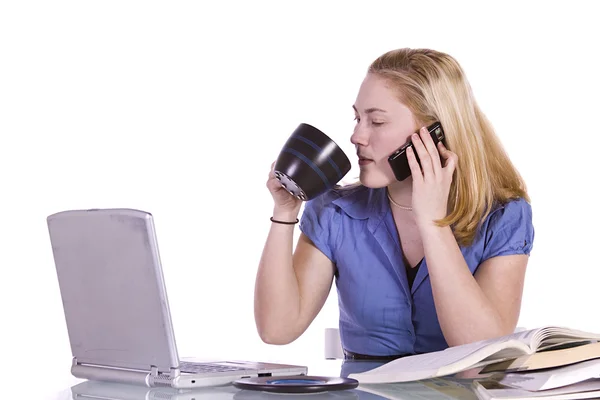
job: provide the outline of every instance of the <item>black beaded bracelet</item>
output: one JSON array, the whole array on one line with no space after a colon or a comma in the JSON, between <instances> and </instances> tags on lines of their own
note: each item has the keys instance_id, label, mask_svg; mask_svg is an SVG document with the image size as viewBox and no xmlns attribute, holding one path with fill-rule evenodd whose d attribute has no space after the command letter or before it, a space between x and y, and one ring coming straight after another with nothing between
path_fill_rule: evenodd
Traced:
<instances>
[{"instance_id":1,"label":"black beaded bracelet","mask_svg":"<svg viewBox=\"0 0 600 400\"><path fill-rule=\"evenodd\" d=\"M299 222L298 218L296 218L296 220L292 222L286 221L275 220L273 217L270 217L270 221L274 222L275 223L283 224L288 225L293 225Z\"/></svg>"}]
</instances>

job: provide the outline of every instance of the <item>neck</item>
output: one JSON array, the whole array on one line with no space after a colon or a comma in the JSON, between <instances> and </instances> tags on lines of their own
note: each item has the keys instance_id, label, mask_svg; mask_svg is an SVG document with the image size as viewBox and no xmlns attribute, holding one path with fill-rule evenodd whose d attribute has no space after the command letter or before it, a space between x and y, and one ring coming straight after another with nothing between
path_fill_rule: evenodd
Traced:
<instances>
[{"instance_id":1,"label":"neck","mask_svg":"<svg viewBox=\"0 0 600 400\"><path fill-rule=\"evenodd\" d=\"M412 178L410 177L402 181L396 181L389 185L387 188L389 194L395 202L403 206L408 207L412 207Z\"/></svg>"}]
</instances>

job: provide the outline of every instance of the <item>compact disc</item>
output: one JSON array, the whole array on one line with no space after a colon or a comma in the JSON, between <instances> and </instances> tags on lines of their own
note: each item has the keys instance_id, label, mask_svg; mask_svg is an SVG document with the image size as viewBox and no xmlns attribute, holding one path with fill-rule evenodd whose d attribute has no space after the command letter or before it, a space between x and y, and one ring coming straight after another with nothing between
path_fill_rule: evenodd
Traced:
<instances>
[{"instance_id":1,"label":"compact disc","mask_svg":"<svg viewBox=\"0 0 600 400\"><path fill-rule=\"evenodd\" d=\"M238 379L232 383L235 387L242 389L267 392L276 393L315 393L329 391L334 391L347 390L356 388L359 384L357 380L351 378L333 377L295 375L291 376L278 376L247 378Z\"/></svg>"}]
</instances>

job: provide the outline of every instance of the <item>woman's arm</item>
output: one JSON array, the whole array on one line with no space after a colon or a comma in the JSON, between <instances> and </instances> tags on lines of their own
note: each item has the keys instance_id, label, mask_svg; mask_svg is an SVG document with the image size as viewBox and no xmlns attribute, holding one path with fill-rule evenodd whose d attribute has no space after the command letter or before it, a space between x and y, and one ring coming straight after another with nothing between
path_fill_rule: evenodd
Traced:
<instances>
[{"instance_id":1,"label":"woman's arm","mask_svg":"<svg viewBox=\"0 0 600 400\"><path fill-rule=\"evenodd\" d=\"M334 275L334 265L302 232L292 258L292 242L293 230L292 226L273 224L265 245L259 266L255 286L255 299L254 304L256 325L261 339L267 344L287 344L297 339L307 328L322 308L330 291Z\"/></svg>"},{"instance_id":2,"label":"woman's arm","mask_svg":"<svg viewBox=\"0 0 600 400\"><path fill-rule=\"evenodd\" d=\"M520 311L525 272L528 260L528 255L511 255L494 257L484 261L479 267L474 277L471 273L450 228L432 225L422 230L423 245L437 314L441 329L447 342L451 346L458 345L509 334L513 332L517 324Z\"/></svg>"},{"instance_id":3,"label":"woman's arm","mask_svg":"<svg viewBox=\"0 0 600 400\"><path fill-rule=\"evenodd\" d=\"M321 309L330 291L334 274L334 265L302 232L293 255L293 246L294 222L298 216L302 202L292 196L282 188L273 171L275 163L272 163L267 182L267 187L274 198L273 220L289 223L273 222L267 238L259 264L255 284L254 307L255 321L259 335L264 342L271 344L287 344L298 338L306 329Z\"/></svg>"},{"instance_id":4,"label":"woman's arm","mask_svg":"<svg viewBox=\"0 0 600 400\"><path fill-rule=\"evenodd\" d=\"M420 164L416 161L413 149L408 148L407 156L413 180L412 197L415 219L419 228L426 258L438 320L447 343L452 346L508 334L514 331L519 316L523 285L528 256L523 254L491 257L481 264L474 277L470 272L450 227L438 227L435 221L446 217L448 195L457 163L457 156L446 148L440 141L437 149L426 129L421 129L420 135L413 135L414 147L419 156Z\"/></svg>"}]
</instances>

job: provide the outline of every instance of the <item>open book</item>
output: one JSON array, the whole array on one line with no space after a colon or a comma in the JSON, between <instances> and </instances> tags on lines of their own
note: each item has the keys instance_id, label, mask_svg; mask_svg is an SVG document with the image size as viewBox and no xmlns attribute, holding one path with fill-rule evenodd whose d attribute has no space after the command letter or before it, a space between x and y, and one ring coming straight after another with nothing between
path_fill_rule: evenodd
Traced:
<instances>
[{"instance_id":1,"label":"open book","mask_svg":"<svg viewBox=\"0 0 600 400\"><path fill-rule=\"evenodd\" d=\"M521 356L538 352L595 342L600 340L600 334L591 333L562 327L547 326L501 337L453 347L440 351L404 357L390 362L368 371L348 375L362 383L388 383L413 381L450 375L469 369L504 360L517 358Z\"/></svg>"}]
</instances>

